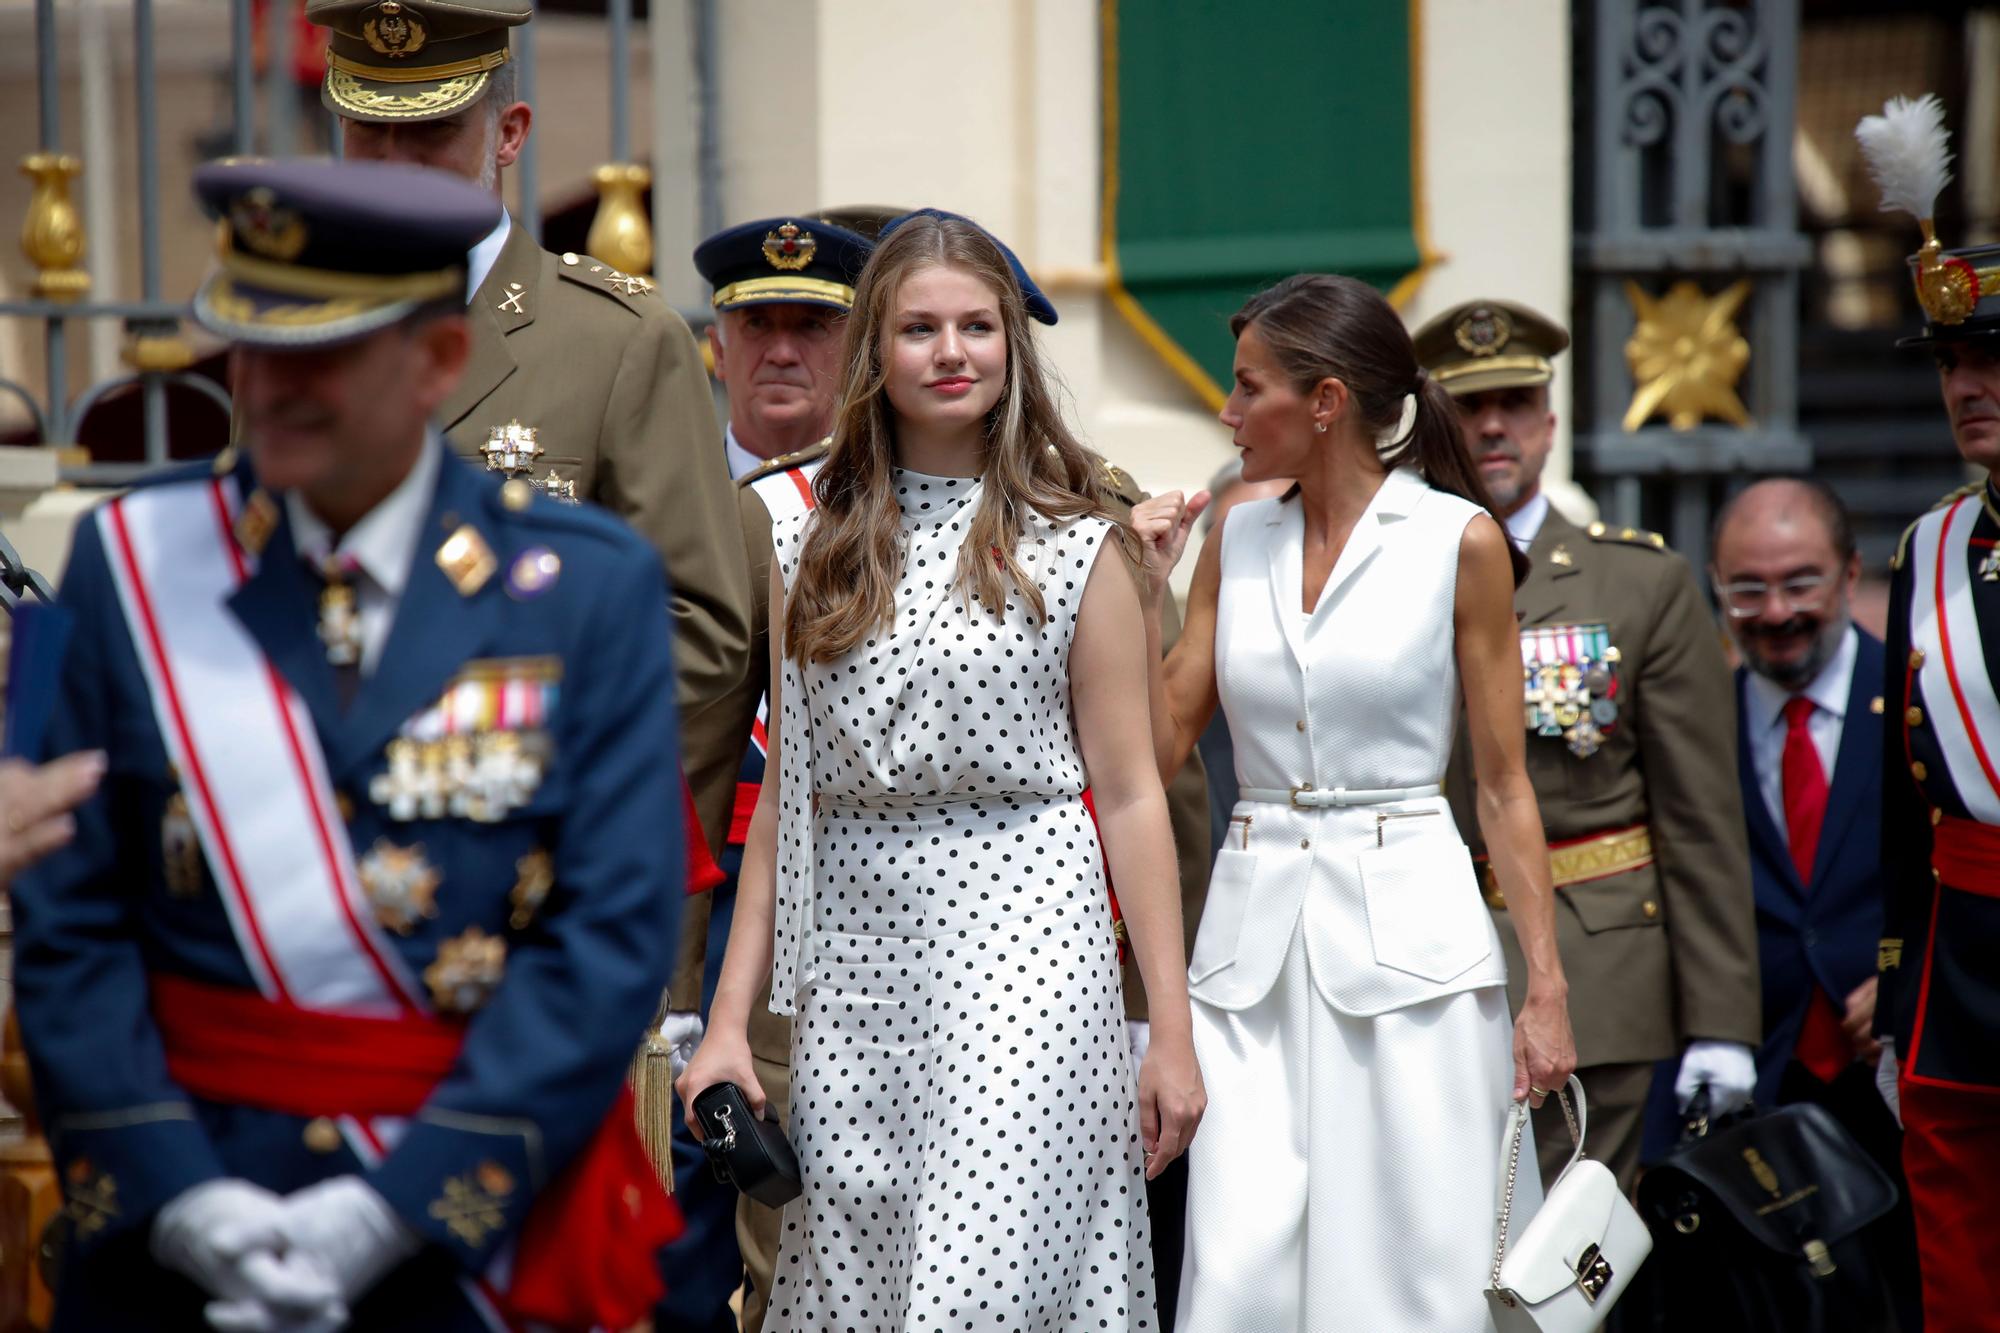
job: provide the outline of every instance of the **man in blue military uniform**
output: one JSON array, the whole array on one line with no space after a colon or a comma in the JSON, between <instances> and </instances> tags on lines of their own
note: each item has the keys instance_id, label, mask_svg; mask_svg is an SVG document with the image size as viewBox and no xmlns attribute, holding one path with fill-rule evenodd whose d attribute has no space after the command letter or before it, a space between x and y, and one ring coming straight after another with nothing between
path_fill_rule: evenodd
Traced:
<instances>
[{"instance_id":1,"label":"man in blue military uniform","mask_svg":"<svg viewBox=\"0 0 2000 1333\"><path fill-rule=\"evenodd\" d=\"M230 341L245 454L112 500L80 525L61 596L77 626L46 748L106 752L103 789L77 810L77 839L15 884L17 1010L65 1195L57 1328L254 1328L485 1329L511 1317L567 1327L631 1323L659 1293L651 1254L678 1226L638 1141L623 1080L633 1045L663 983L681 895L673 688L667 594L657 556L615 519L468 468L427 424L465 367L464 254L499 216L490 195L427 169L385 164L270 163L204 167L196 191L221 220L221 262L196 299L196 318Z\"/></svg>"},{"instance_id":2,"label":"man in blue military uniform","mask_svg":"<svg viewBox=\"0 0 2000 1333\"><path fill-rule=\"evenodd\" d=\"M2000 1330L2000 1066L2000 693L2000 493L1994 488L2000 445L2000 245L1943 250L1931 217L1948 163L1942 107L1929 96L1912 103L1898 98L1860 124L1856 133L1888 208L1909 212L1920 221L1926 242L1909 261L1926 324L1899 346L1924 348L1934 357L1958 452L1982 477L1951 495L1906 531L1893 560L1886 644L1883 849L1887 881L1875 1028L1884 1045L1879 1082L1905 1127L1903 1157L1918 1246L1928 1333Z\"/></svg>"}]
</instances>

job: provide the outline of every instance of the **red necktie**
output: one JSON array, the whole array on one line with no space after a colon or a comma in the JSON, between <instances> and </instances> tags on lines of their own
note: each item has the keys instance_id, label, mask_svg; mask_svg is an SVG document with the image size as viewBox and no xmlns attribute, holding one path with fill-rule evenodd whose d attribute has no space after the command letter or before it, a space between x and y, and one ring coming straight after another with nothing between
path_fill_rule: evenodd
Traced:
<instances>
[{"instance_id":1,"label":"red necktie","mask_svg":"<svg viewBox=\"0 0 2000 1333\"><path fill-rule=\"evenodd\" d=\"M1819 752L1808 727L1817 705L1809 698L1794 695L1783 708L1787 729L1781 763L1783 802L1789 849L1802 886L1809 891L1828 798L1828 786ZM1854 1057L1840 1023L1840 1013L1825 992L1815 987L1794 1051L1794 1057L1821 1081L1831 1083Z\"/></svg>"}]
</instances>

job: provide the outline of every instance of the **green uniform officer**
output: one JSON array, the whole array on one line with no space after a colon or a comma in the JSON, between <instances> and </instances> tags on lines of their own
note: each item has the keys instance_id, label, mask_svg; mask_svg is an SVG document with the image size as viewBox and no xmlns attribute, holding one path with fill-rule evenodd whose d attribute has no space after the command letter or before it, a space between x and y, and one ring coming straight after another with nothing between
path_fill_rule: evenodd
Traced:
<instances>
[{"instance_id":1,"label":"green uniform officer","mask_svg":"<svg viewBox=\"0 0 2000 1333\"><path fill-rule=\"evenodd\" d=\"M1425 324L1414 336L1420 361L1458 403L1467 443L1512 537L1531 558L1532 571L1516 593L1523 666L1527 768L1546 828L1557 895L1558 945L1568 980L1579 1067L1590 1111L1590 1151L1631 1188L1637 1167L1642 1115L1655 1061L1679 1055L1683 1102L1705 1084L1718 1114L1748 1099L1755 1080L1753 1049L1761 1036L1754 908L1735 751L1734 692L1715 624L1689 567L1657 534L1598 523L1578 528L1550 506L1538 483L1556 425L1549 403L1550 359L1568 346L1568 335L1552 321L1520 305L1485 299L1458 306ZM1449 769L1446 793L1475 853L1481 852L1472 765L1462 736ZM1568 1132L1553 1102L1535 1115L1544 1175L1552 1179L1572 1150ZM1501 925L1517 1006L1525 973L1512 931ZM1506 907L1485 871L1489 904L1504 923Z\"/></svg>"},{"instance_id":2,"label":"green uniform officer","mask_svg":"<svg viewBox=\"0 0 2000 1333\"><path fill-rule=\"evenodd\" d=\"M715 411L702 359L687 327L643 279L584 255L545 252L529 232L505 218L470 251L468 293L472 346L465 378L439 411L438 422L461 455L504 473L523 477L557 500L596 502L623 518L658 550L669 572L676 636L677 703L693 737L699 715L742 677L749 646L749 591ZM307 18L332 30L321 100L342 121L344 157L408 161L446 169L499 193L501 171L516 162L530 132L532 109L518 98L508 32L532 18L532 0L307 0ZM718 790L694 793L704 809L725 809L734 754L712 765L690 752L686 769L714 773Z\"/></svg>"}]
</instances>

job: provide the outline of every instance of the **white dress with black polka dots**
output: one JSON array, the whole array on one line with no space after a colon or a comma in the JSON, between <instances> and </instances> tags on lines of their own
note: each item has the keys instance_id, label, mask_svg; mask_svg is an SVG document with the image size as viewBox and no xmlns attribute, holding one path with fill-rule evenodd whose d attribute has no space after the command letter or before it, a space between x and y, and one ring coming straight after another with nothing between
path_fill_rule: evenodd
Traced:
<instances>
[{"instance_id":1,"label":"white dress with black polka dots","mask_svg":"<svg viewBox=\"0 0 2000 1333\"><path fill-rule=\"evenodd\" d=\"M795 722L810 724L810 930L800 928L789 1131L801 1163L805 1193L787 1207L767 1326L774 1330L1156 1330L1136 1096L1099 843L1080 795L1087 783L1071 717L1067 659L1082 591L1110 524L1094 519L1035 527L1023 541L1020 558L1046 599L1046 623L1016 598L998 620L953 588L959 544L981 489L978 481L897 472L906 555L893 628L839 660L785 673L803 679L807 716L786 721L780 763L791 771ZM774 529L781 570L790 583L808 514Z\"/></svg>"}]
</instances>

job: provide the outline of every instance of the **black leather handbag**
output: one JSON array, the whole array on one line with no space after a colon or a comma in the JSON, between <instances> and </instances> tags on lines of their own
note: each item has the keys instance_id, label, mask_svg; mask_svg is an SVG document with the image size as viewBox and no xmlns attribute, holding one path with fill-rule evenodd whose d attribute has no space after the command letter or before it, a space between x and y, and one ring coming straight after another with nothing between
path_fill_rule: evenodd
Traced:
<instances>
[{"instance_id":1,"label":"black leather handbag","mask_svg":"<svg viewBox=\"0 0 2000 1333\"><path fill-rule=\"evenodd\" d=\"M1862 1231L1896 1205L1898 1188L1828 1111L1811 1103L1797 1103L1710 1126L1699 1103L1679 1146L1640 1180L1639 1208L1654 1236L1648 1299L1659 1329L1727 1333L1898 1333L1887 1281Z\"/></svg>"},{"instance_id":2,"label":"black leather handbag","mask_svg":"<svg viewBox=\"0 0 2000 1333\"><path fill-rule=\"evenodd\" d=\"M703 1149L718 1180L735 1185L741 1192L768 1206L779 1207L802 1193L799 1165L784 1130L775 1124L756 1117L738 1086L721 1082L704 1090L694 1099L694 1110L703 1130Z\"/></svg>"}]
</instances>

